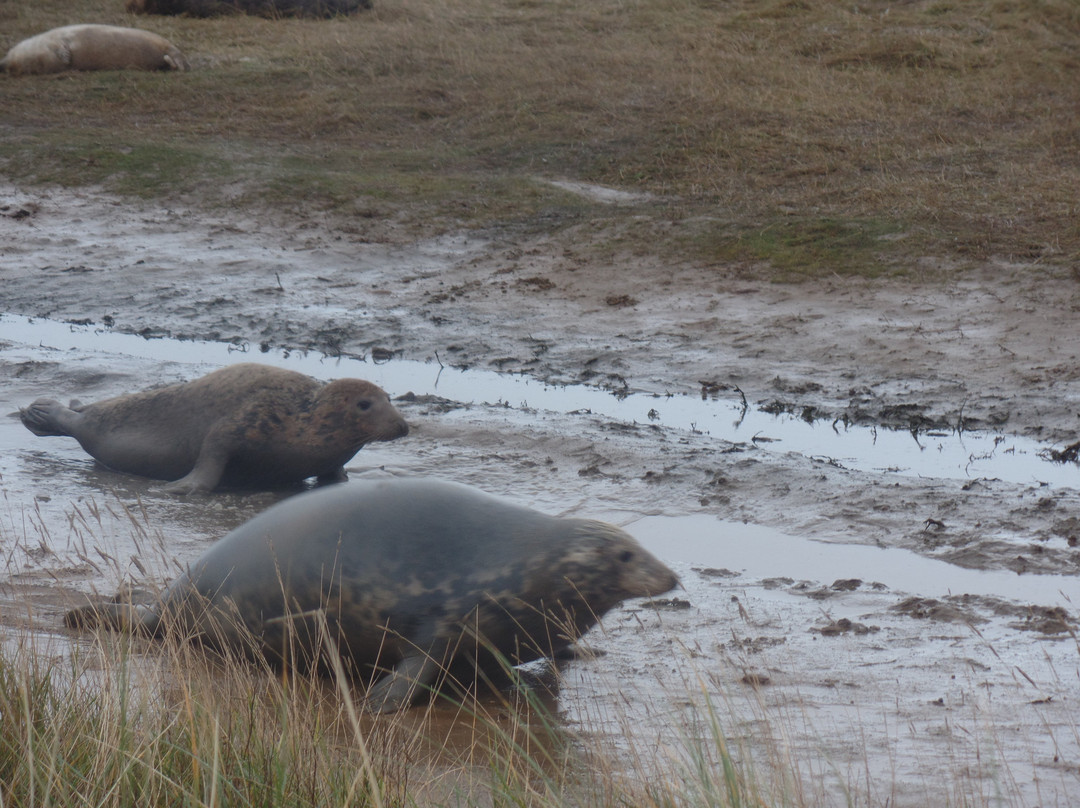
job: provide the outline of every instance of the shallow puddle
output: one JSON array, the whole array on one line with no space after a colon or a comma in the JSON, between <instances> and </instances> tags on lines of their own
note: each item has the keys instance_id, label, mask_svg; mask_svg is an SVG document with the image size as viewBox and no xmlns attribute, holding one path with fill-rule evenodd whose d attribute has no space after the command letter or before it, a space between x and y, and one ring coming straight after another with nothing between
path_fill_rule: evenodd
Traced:
<instances>
[{"instance_id":1,"label":"shallow puddle","mask_svg":"<svg viewBox=\"0 0 1080 808\"><path fill-rule=\"evenodd\" d=\"M931 597L970 595L1008 599L1028 603L1074 609L1080 602L1080 579L1075 576L1023 575L1008 571L967 569L901 548L881 548L815 541L788 535L771 527L722 521L703 514L676 517L645 517L624 526L648 549L666 562L710 568L755 582L781 578L827 584L840 580L857 581L898 593Z\"/></svg>"},{"instance_id":2,"label":"shallow puddle","mask_svg":"<svg viewBox=\"0 0 1080 808\"><path fill-rule=\"evenodd\" d=\"M1080 488L1080 463L1052 463L1041 455L1051 447L1021 437L981 432L915 432L805 421L791 416L767 414L730 399L677 395L615 394L594 386L551 386L526 376L403 360L379 362L270 350L263 353L252 347L222 343L139 337L102 328L0 314L0 340L64 352L114 353L166 362L180 362L209 369L241 361L256 361L297 370L322 379L352 375L373 381L395 396L409 391L419 395L437 395L456 402L498 404L513 408L598 416L627 423L660 425L734 443L752 443L769 451L800 453L844 468L920 477L963 479L989 478L1018 483Z\"/></svg>"}]
</instances>

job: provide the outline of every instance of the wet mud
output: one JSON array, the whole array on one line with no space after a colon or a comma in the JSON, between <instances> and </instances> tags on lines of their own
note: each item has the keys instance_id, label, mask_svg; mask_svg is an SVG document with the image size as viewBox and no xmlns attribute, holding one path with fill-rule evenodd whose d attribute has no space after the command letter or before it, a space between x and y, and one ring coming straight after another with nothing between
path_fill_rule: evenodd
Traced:
<instances>
[{"instance_id":1,"label":"wet mud","mask_svg":"<svg viewBox=\"0 0 1080 808\"><path fill-rule=\"evenodd\" d=\"M597 517L622 525L679 570L684 587L661 601L626 603L586 637L584 653L560 668L557 705L560 719L588 750L608 751L632 773L647 765L675 767L685 734L708 733L700 718L714 709L737 757L763 769L800 772L799 790L807 804L921 805L950 802L1068 805L1080 794L1080 734L1077 720L1080 598L1080 467L1068 453L1080 431L1080 343L1073 337L1080 287L1033 283L1030 270L1001 263L966 271L954 282L831 280L814 288L777 286L701 266L658 266L635 256L580 256L550 239L467 233L424 243L367 242L318 220L300 223L133 206L94 193L5 190L0 195L3 305L0 309L0 551L4 552L0 630L11 643L27 630L59 651L85 640L62 629L61 614L88 594L162 583L235 525L296 490L175 497L157 484L96 467L72 439L34 437L10 414L39 396L89 401L194 377L233 361L265 361L321 377L360 376L384 387L411 425L408 439L365 447L348 466L350 476L431 475L462 481L551 513Z\"/></svg>"}]
</instances>

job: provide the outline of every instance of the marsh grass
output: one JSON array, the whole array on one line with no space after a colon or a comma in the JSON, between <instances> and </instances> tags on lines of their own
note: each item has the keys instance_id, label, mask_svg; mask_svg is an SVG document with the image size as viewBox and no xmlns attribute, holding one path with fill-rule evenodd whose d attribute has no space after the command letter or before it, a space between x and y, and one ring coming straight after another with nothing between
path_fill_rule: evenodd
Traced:
<instances>
[{"instance_id":1,"label":"marsh grass","mask_svg":"<svg viewBox=\"0 0 1080 808\"><path fill-rule=\"evenodd\" d=\"M839 3L826 0L602 0L586 4L557 0L380 0L370 12L327 21L128 17L115 0L45 0L0 5L4 47L54 25L88 20L153 28L185 49L195 69L184 76L130 72L5 79L0 168L13 181L91 184L147 198L185 196L204 204L264 205L301 214L330 211L345 220L385 219L427 233L462 227L532 227L583 239L570 225L592 220L589 239L629 241L632 248L727 266L779 267L783 276L802 277L833 271L883 273L930 254L970 262L999 254L1045 264L1066 263L1080 254L1080 227L1075 200L1080 158L1076 121L1080 8L1071 0L1002 0ZM650 193L649 199L618 207L577 199L536 179L573 179ZM832 254L822 254L814 223L830 223L842 233ZM849 246L844 234L852 231L906 235Z\"/></svg>"},{"instance_id":2,"label":"marsh grass","mask_svg":"<svg viewBox=\"0 0 1080 808\"><path fill-rule=\"evenodd\" d=\"M60 635L55 605L42 613L27 601L28 620L13 628L10 606L20 609L17 592L7 594L1 612L7 634L0 646L0 804L7 806L143 806L147 805L264 806L357 805L669 806L701 803L698 795L708 795L711 805L755 806L764 804L723 747L697 750L686 758L696 762L678 777L647 783L556 717L557 671L548 670L540 686L506 666L512 686L477 699L443 690L427 703L400 713L373 716L362 711L363 687L347 676L341 660L331 654L328 676L281 670L250 658L216 652L194 641L179 624L163 638L151 639L106 631ZM53 534L59 526L40 510L2 527L3 544L17 546L8 553L9 586L25 567L40 563L43 547L63 547L91 570L102 588L121 587L134 576L156 581L174 574L177 567L153 525L152 509L115 498L74 502L66 519L67 542ZM697 782L703 777L721 777L718 783ZM128 550L136 548L141 559L137 565ZM649 759L651 769L668 762ZM712 737L723 738L717 723Z\"/></svg>"},{"instance_id":3,"label":"marsh grass","mask_svg":"<svg viewBox=\"0 0 1080 808\"><path fill-rule=\"evenodd\" d=\"M22 602L6 588L0 610L5 632L0 648L0 804L18 806L232 805L289 806L332 805L575 806L669 808L680 806L805 806L897 803L881 758L867 749L864 771L856 753L861 725L883 717L851 714L854 725L823 739L814 725L819 704L734 684L726 665L713 657L704 664L675 638L662 665L574 693L554 670L537 685L516 669L507 673L517 685L474 700L444 690L428 703L399 713L373 716L362 712L363 687L345 675L340 659L330 656L330 676L285 673L260 662L215 653L180 633L153 641L109 632L59 635L55 599ZM154 523L153 507L117 498L76 502L59 523L38 506L21 520L8 515L1 530L10 584L49 547L62 547L91 568L104 589L137 576L154 582L178 569ZM947 753L954 776L927 782L928 805L1023 805L1025 766L1009 768L1016 755L1015 724L996 722L987 696L952 714L964 734ZM1075 722L1030 729L1051 734L1064 751L1077 736ZM1045 682L1047 692L1071 692L1066 656ZM647 670L664 671L662 680L634 687ZM1014 677L1033 683L1047 675L1017 668ZM983 674L973 669L969 692L977 693ZM731 665L754 668L760 659L738 658ZM909 798L913 784L908 773L900 792ZM12 608L26 613L26 620L12 620ZM602 666L610 676L623 666ZM138 548L138 565L126 552ZM49 565L66 570L60 558Z\"/></svg>"},{"instance_id":4,"label":"marsh grass","mask_svg":"<svg viewBox=\"0 0 1080 808\"><path fill-rule=\"evenodd\" d=\"M0 759L5 805L151 805L155 804L236 805L393 804L378 778L365 777L364 767L355 765L336 736L342 732L340 719L327 713L317 690L281 687L276 681L248 673L241 684L239 670L208 671L204 659L192 653L176 653L158 669L135 656L130 645L121 642L100 657L102 667L82 670L82 658L72 658L70 670L34 657L4 659L0 700Z\"/></svg>"},{"instance_id":5,"label":"marsh grass","mask_svg":"<svg viewBox=\"0 0 1080 808\"><path fill-rule=\"evenodd\" d=\"M372 717L357 712L358 694L347 679L292 678L211 656L187 643L165 642L151 649L115 635L102 635L94 644L82 644L64 662L29 645L0 654L0 791L4 805L182 805L287 806L517 805L766 806L726 749L715 713L710 715L712 738L691 741L686 765L670 777L649 781L625 776L592 755L588 769L579 741L559 727L544 699L528 689L505 699L456 703L445 699L396 715Z\"/></svg>"},{"instance_id":6,"label":"marsh grass","mask_svg":"<svg viewBox=\"0 0 1080 808\"><path fill-rule=\"evenodd\" d=\"M872 277L888 270L877 258L890 238L907 238L899 222L827 218L803 218L789 217L761 228L697 234L697 250L702 254L711 254L715 260L726 263L746 263L767 264L776 270L778 279L795 280L831 273L838 274L856 273Z\"/></svg>"}]
</instances>

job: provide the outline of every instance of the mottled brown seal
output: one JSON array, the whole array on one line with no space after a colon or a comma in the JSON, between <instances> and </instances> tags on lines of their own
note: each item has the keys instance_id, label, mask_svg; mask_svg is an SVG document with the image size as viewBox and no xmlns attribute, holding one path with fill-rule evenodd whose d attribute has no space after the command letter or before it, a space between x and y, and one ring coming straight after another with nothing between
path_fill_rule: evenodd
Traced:
<instances>
[{"instance_id":1,"label":"mottled brown seal","mask_svg":"<svg viewBox=\"0 0 1080 808\"><path fill-rule=\"evenodd\" d=\"M11 48L0 64L0 68L14 75L54 73L66 70L115 70L131 68L150 70L188 70L189 65L182 52L168 40L151 32L138 29L96 24L82 24L56 28L22 41Z\"/></svg>"},{"instance_id":2,"label":"mottled brown seal","mask_svg":"<svg viewBox=\"0 0 1080 808\"><path fill-rule=\"evenodd\" d=\"M19 412L23 425L39 436L73 436L92 457L114 470L172 482L165 488L177 493L209 491L219 486L261 487L281 485L317 476L322 482L345 480L344 464L369 442L393 440L408 434L407 424L380 387L360 379L341 379L325 384L298 372L246 362L224 368L192 381L114 398L85 406L73 401L71 408L51 399L39 399Z\"/></svg>"},{"instance_id":3,"label":"mottled brown seal","mask_svg":"<svg viewBox=\"0 0 1080 808\"><path fill-rule=\"evenodd\" d=\"M678 585L676 575L620 529L597 520L555 518L451 482L417 479L363 480L303 493L275 505L222 538L168 587L155 607L112 602L75 609L66 616L67 625L100 625L161 635L173 628L183 638L196 636L216 647L258 653L273 661L308 667L327 650L321 638L330 638L350 672L363 678L383 675L368 692L367 707L381 712L405 706L419 693L439 686L447 674L463 687L501 671L501 659L516 664L554 655L567 647L615 605L628 597L658 595Z\"/></svg>"}]
</instances>

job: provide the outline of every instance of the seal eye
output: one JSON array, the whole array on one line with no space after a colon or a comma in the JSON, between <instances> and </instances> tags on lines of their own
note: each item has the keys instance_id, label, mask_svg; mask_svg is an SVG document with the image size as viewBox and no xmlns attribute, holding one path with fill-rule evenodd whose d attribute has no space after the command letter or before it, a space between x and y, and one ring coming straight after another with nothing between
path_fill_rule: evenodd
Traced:
<instances>
[{"instance_id":1,"label":"seal eye","mask_svg":"<svg viewBox=\"0 0 1080 808\"><path fill-rule=\"evenodd\" d=\"M373 403L368 399L363 399L357 402L357 407L362 411L366 411L370 409Z\"/></svg>"},{"instance_id":2,"label":"seal eye","mask_svg":"<svg viewBox=\"0 0 1080 808\"><path fill-rule=\"evenodd\" d=\"M627 563L633 559L634 555L632 551L628 550L623 550L619 555L619 561L623 563Z\"/></svg>"}]
</instances>

